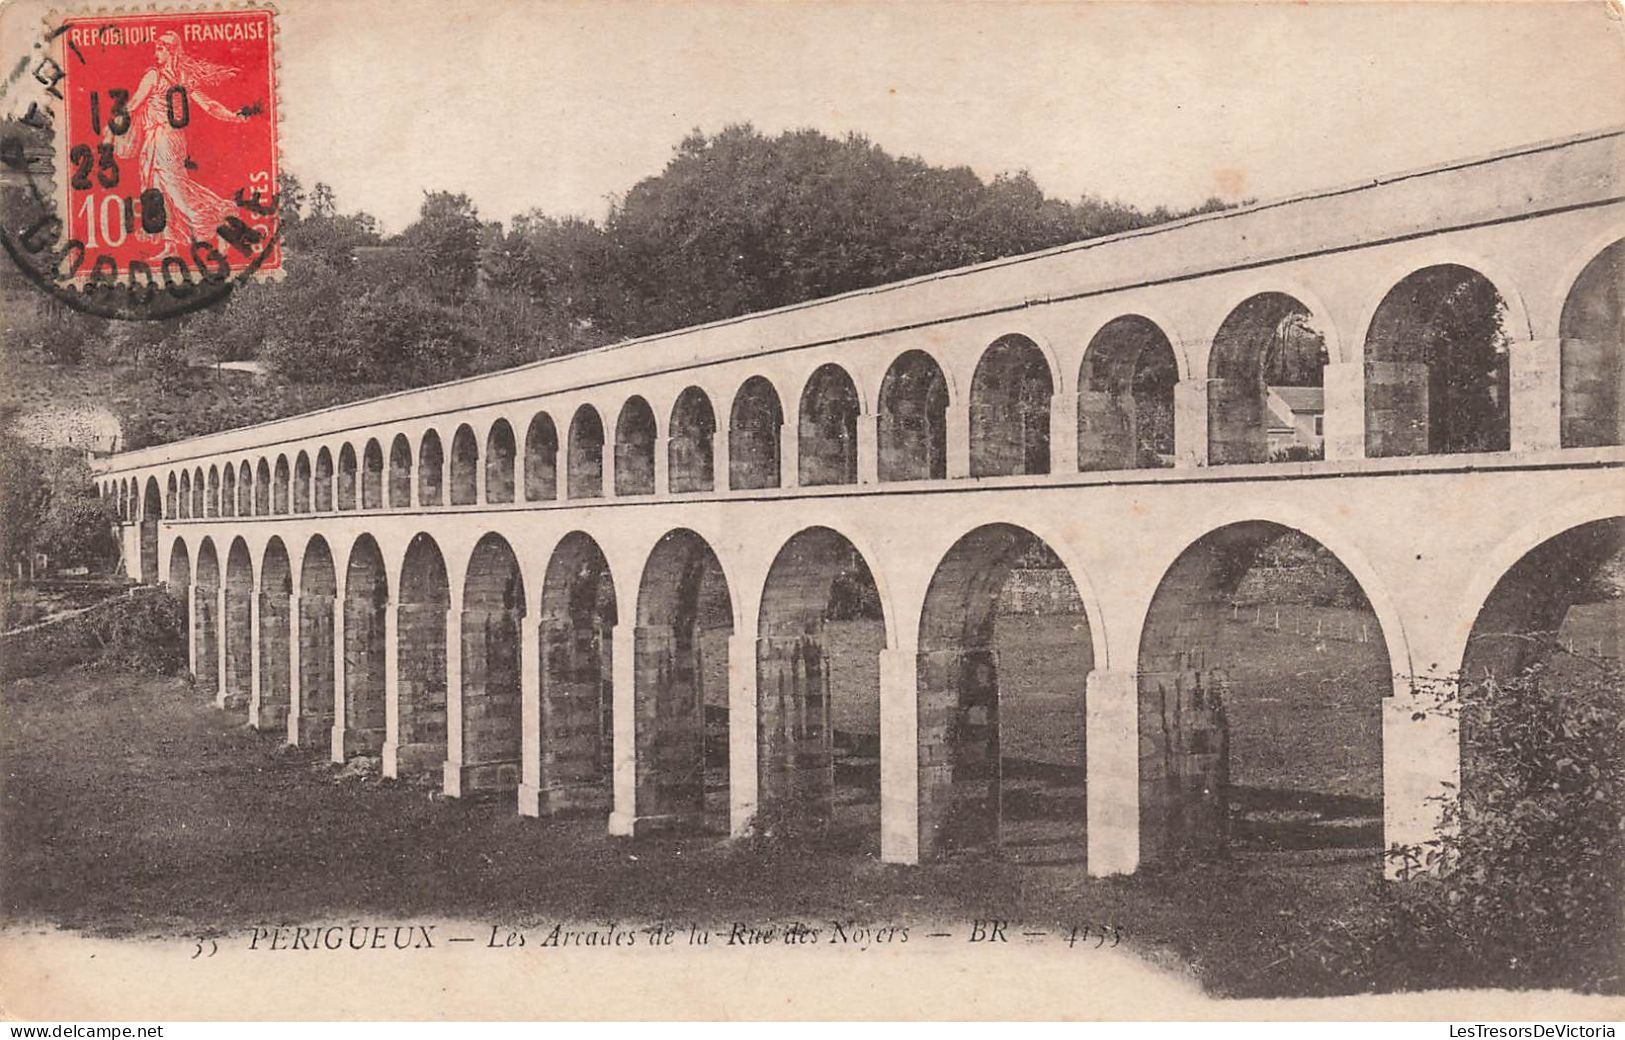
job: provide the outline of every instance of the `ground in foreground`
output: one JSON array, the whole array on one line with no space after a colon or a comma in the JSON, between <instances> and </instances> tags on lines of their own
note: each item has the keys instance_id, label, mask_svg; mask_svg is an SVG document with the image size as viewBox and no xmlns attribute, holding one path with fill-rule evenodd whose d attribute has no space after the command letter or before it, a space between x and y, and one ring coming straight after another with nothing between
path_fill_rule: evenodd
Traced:
<instances>
[{"instance_id":1,"label":"ground in foreground","mask_svg":"<svg viewBox=\"0 0 1625 1040\"><path fill-rule=\"evenodd\" d=\"M11 684L0 696L0 759L3 763L3 910L12 921L44 922L107 936L218 933L259 925L387 917L396 919L457 917L528 927L543 921L816 921L840 918L880 924L1003 918L1039 929L1117 924L1128 946L1159 963L1194 974L1211 993L1234 996L1345 992L1364 988L1328 965L1321 936L1363 912L1378 865L1372 856L1251 855L1135 878L1089 879L1078 866L1028 866L977 858L915 868L882 865L865 856L762 848L712 839L610 840L597 817L540 821L516 817L509 803L445 801L413 783L337 778L335 768L215 710L184 682L86 670Z\"/></svg>"}]
</instances>

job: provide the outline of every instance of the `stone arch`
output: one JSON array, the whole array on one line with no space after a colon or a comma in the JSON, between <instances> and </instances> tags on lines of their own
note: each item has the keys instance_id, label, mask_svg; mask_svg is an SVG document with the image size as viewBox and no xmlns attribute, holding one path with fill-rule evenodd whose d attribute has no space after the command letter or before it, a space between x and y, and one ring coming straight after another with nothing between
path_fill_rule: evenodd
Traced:
<instances>
[{"instance_id":1,"label":"stone arch","mask_svg":"<svg viewBox=\"0 0 1625 1040\"><path fill-rule=\"evenodd\" d=\"M314 469L313 500L313 508L318 512L325 512L334 509L334 470L333 457L328 447L324 446L318 452Z\"/></svg>"},{"instance_id":2,"label":"stone arch","mask_svg":"<svg viewBox=\"0 0 1625 1040\"><path fill-rule=\"evenodd\" d=\"M219 601L220 571L217 552L213 540L206 536L198 546L196 577L193 592L194 673L198 690L212 696L218 695L220 650L219 640L220 634Z\"/></svg>"},{"instance_id":3,"label":"stone arch","mask_svg":"<svg viewBox=\"0 0 1625 1040\"><path fill-rule=\"evenodd\" d=\"M1095 641L1080 588L1061 559L1045 541L1023 527L997 522L977 527L956 541L935 569L924 600L918 642L919 842L922 858L959 851L1002 851L1026 860L1083 860L1086 845L1085 752L1085 679L1095 666Z\"/></svg>"},{"instance_id":4,"label":"stone arch","mask_svg":"<svg viewBox=\"0 0 1625 1040\"><path fill-rule=\"evenodd\" d=\"M514 501L516 446L513 430L507 420L500 418L493 422L488 432L486 444L485 499L486 503L509 503Z\"/></svg>"},{"instance_id":5,"label":"stone arch","mask_svg":"<svg viewBox=\"0 0 1625 1040\"><path fill-rule=\"evenodd\" d=\"M296 454L292 488L292 511L297 514L305 514L311 512L311 490L312 472L310 458L306 451L302 450Z\"/></svg>"},{"instance_id":6,"label":"stone arch","mask_svg":"<svg viewBox=\"0 0 1625 1040\"><path fill-rule=\"evenodd\" d=\"M461 701L462 739L459 751L460 773L456 781L458 794L516 790L520 779L522 639L526 599L521 567L510 545L499 535L490 532L480 539L471 554L463 586L461 626Z\"/></svg>"},{"instance_id":7,"label":"stone arch","mask_svg":"<svg viewBox=\"0 0 1625 1040\"><path fill-rule=\"evenodd\" d=\"M779 396L771 381L759 375L748 378L736 393L730 412L729 429L729 486L734 489L754 489L778 487L781 481L781 441L784 418Z\"/></svg>"},{"instance_id":8,"label":"stone arch","mask_svg":"<svg viewBox=\"0 0 1625 1040\"><path fill-rule=\"evenodd\" d=\"M389 459L389 468L387 502L391 509L405 509L412 507L412 478L413 454L410 441L404 433L398 433L392 440Z\"/></svg>"},{"instance_id":9,"label":"stone arch","mask_svg":"<svg viewBox=\"0 0 1625 1040\"><path fill-rule=\"evenodd\" d=\"M343 614L343 712L335 722L334 757L346 759L359 754L374 755L380 753L386 730L386 610L390 599L386 565L378 545L371 535L361 534L352 546L345 572Z\"/></svg>"},{"instance_id":10,"label":"stone arch","mask_svg":"<svg viewBox=\"0 0 1625 1040\"><path fill-rule=\"evenodd\" d=\"M299 716L289 729L290 736L301 746L328 743L334 723L335 685L335 624L337 589L337 575L331 551L325 539L318 535L310 538L303 554L300 571L300 589L297 620L297 637L300 641Z\"/></svg>"},{"instance_id":11,"label":"stone arch","mask_svg":"<svg viewBox=\"0 0 1625 1040\"><path fill-rule=\"evenodd\" d=\"M616 496L651 494L656 491L655 472L655 453L659 435L654 411L643 397L634 395L625 401L618 416L615 432L614 457L614 488Z\"/></svg>"},{"instance_id":12,"label":"stone arch","mask_svg":"<svg viewBox=\"0 0 1625 1040\"><path fill-rule=\"evenodd\" d=\"M565 471L565 497L572 499L595 499L603 494L604 464L604 428L603 419L598 418L598 410L590 405L581 405L570 420L569 457Z\"/></svg>"},{"instance_id":13,"label":"stone arch","mask_svg":"<svg viewBox=\"0 0 1625 1040\"><path fill-rule=\"evenodd\" d=\"M219 477L217 468L211 464L207 480L207 497L200 500L199 496L203 494L204 473L200 467L193 473L193 505L192 512L195 519L206 515L211 518L220 515L220 506Z\"/></svg>"},{"instance_id":14,"label":"stone arch","mask_svg":"<svg viewBox=\"0 0 1625 1040\"><path fill-rule=\"evenodd\" d=\"M351 444L346 443L340 448L336 478L336 509L341 510L353 510L357 508L358 481L356 452Z\"/></svg>"},{"instance_id":15,"label":"stone arch","mask_svg":"<svg viewBox=\"0 0 1625 1040\"><path fill-rule=\"evenodd\" d=\"M1625 541L1625 516L1621 515L1618 497L1611 495L1577 503L1558 510L1498 545L1487 556L1461 601L1462 616L1475 619L1462 645L1460 673L1466 680L1515 674L1533 662L1549 658L1560 645L1559 634L1570 608L1598 590L1597 571L1600 564L1616 555Z\"/></svg>"},{"instance_id":16,"label":"stone arch","mask_svg":"<svg viewBox=\"0 0 1625 1040\"><path fill-rule=\"evenodd\" d=\"M162 494L156 476L148 476L141 499L139 523L139 572L142 583L152 585L159 582L158 530L163 510Z\"/></svg>"},{"instance_id":17,"label":"stone arch","mask_svg":"<svg viewBox=\"0 0 1625 1040\"><path fill-rule=\"evenodd\" d=\"M238 496L237 491L237 468L229 462L224 465L221 486L220 513L221 517L232 517L237 515Z\"/></svg>"},{"instance_id":18,"label":"stone arch","mask_svg":"<svg viewBox=\"0 0 1625 1040\"><path fill-rule=\"evenodd\" d=\"M449 463L449 499L451 506L476 504L478 500L478 485L479 447L475 433L469 425L463 423L454 432Z\"/></svg>"},{"instance_id":19,"label":"stone arch","mask_svg":"<svg viewBox=\"0 0 1625 1040\"><path fill-rule=\"evenodd\" d=\"M259 622L259 658L257 700L250 721L259 729L286 728L290 705L291 673L292 572L288 554L281 538L274 536L268 540L262 559L259 586L258 618Z\"/></svg>"},{"instance_id":20,"label":"stone arch","mask_svg":"<svg viewBox=\"0 0 1625 1040\"><path fill-rule=\"evenodd\" d=\"M1594 256L1574 279L1565 296L1559 318L1560 356L1560 442L1562 447L1593 447L1625 443L1625 330L1625 310L1622 306L1622 284L1625 280L1625 238L1614 241Z\"/></svg>"},{"instance_id":21,"label":"stone arch","mask_svg":"<svg viewBox=\"0 0 1625 1040\"><path fill-rule=\"evenodd\" d=\"M272 498L272 509L275 514L284 515L290 512L290 486L291 478L288 460L285 454L277 457L273 473Z\"/></svg>"},{"instance_id":22,"label":"stone arch","mask_svg":"<svg viewBox=\"0 0 1625 1040\"><path fill-rule=\"evenodd\" d=\"M1494 282L1475 268L1445 262L1412 271L1389 290L1372 313L1364 343L1366 454L1373 457L1508 449L1510 443L1509 304Z\"/></svg>"},{"instance_id":23,"label":"stone arch","mask_svg":"<svg viewBox=\"0 0 1625 1040\"><path fill-rule=\"evenodd\" d=\"M1314 395L1297 390L1322 387L1324 366L1330 359L1321 319L1295 296L1272 291L1251 295L1231 310L1219 327L1210 350L1207 389L1208 463L1213 464L1264 462L1290 445L1301 445L1310 456L1320 453L1322 433L1313 426L1301 432L1294 423L1300 406L1309 409ZM1279 399L1291 409L1286 415L1275 414L1270 406ZM1275 394L1275 387L1295 388L1291 393ZM1321 400L1316 420L1325 410Z\"/></svg>"},{"instance_id":24,"label":"stone arch","mask_svg":"<svg viewBox=\"0 0 1625 1040\"><path fill-rule=\"evenodd\" d=\"M652 826L728 831L727 761L728 645L733 629L733 602L727 580L714 551L698 534L684 528L666 533L650 553L639 585L634 656L636 780L636 817Z\"/></svg>"},{"instance_id":25,"label":"stone arch","mask_svg":"<svg viewBox=\"0 0 1625 1040\"><path fill-rule=\"evenodd\" d=\"M271 511L271 470L268 460L262 457L258 461L254 475L254 486L253 505L254 515L258 516L269 515Z\"/></svg>"},{"instance_id":26,"label":"stone arch","mask_svg":"<svg viewBox=\"0 0 1625 1040\"><path fill-rule=\"evenodd\" d=\"M526 501L550 501L558 498L558 461L559 443L557 431L551 416L544 412L538 412L532 418L527 428L525 446L524 488Z\"/></svg>"},{"instance_id":27,"label":"stone arch","mask_svg":"<svg viewBox=\"0 0 1625 1040\"><path fill-rule=\"evenodd\" d=\"M948 382L936 360L923 350L913 349L900 354L888 368L880 385L877 413L877 470L880 481L943 479L947 476L947 417L950 401Z\"/></svg>"},{"instance_id":28,"label":"stone arch","mask_svg":"<svg viewBox=\"0 0 1625 1040\"><path fill-rule=\"evenodd\" d=\"M1275 849L1365 847L1379 870L1383 823L1383 706L1409 665L1391 608L1362 561L1342 554L1306 526L1261 519L1215 520L1170 563L1151 598L1138 633L1137 692L1142 747L1139 779L1140 859L1149 863L1212 854L1238 843ZM1343 735L1330 744L1325 733Z\"/></svg>"},{"instance_id":29,"label":"stone arch","mask_svg":"<svg viewBox=\"0 0 1625 1040\"><path fill-rule=\"evenodd\" d=\"M1118 316L1105 323L1089 341L1080 367L1077 427L1079 468L1083 471L1171 466L1175 451L1175 388L1182 376L1182 358L1164 326L1138 313Z\"/></svg>"},{"instance_id":30,"label":"stone arch","mask_svg":"<svg viewBox=\"0 0 1625 1040\"><path fill-rule=\"evenodd\" d=\"M1044 474L1050 471L1050 421L1056 378L1048 357L1034 341L1022 335L1007 335L995 341L984 351L973 375L969 398L970 472L973 477L1019 474Z\"/></svg>"},{"instance_id":31,"label":"stone arch","mask_svg":"<svg viewBox=\"0 0 1625 1040\"><path fill-rule=\"evenodd\" d=\"M190 471L182 471L175 496L178 507L177 518L184 519L190 518L193 514L192 505L192 477ZM176 478L172 475L170 479L173 483Z\"/></svg>"},{"instance_id":32,"label":"stone arch","mask_svg":"<svg viewBox=\"0 0 1625 1040\"><path fill-rule=\"evenodd\" d=\"M604 552L589 535L576 530L563 538L550 556L540 597L541 763L541 803L545 812L610 808L613 764L613 630L618 618L615 585Z\"/></svg>"},{"instance_id":33,"label":"stone arch","mask_svg":"<svg viewBox=\"0 0 1625 1040\"><path fill-rule=\"evenodd\" d=\"M798 435L799 485L804 486L855 484L858 478L858 424L862 406L857 387L849 373L838 364L831 362L819 366L808 379L800 398Z\"/></svg>"},{"instance_id":34,"label":"stone arch","mask_svg":"<svg viewBox=\"0 0 1625 1040\"><path fill-rule=\"evenodd\" d=\"M759 804L766 818L827 834L834 843L872 850L879 849L881 654L889 643L882 593L862 552L843 535L825 526L800 530L780 548L769 570L759 611L756 656L757 681Z\"/></svg>"},{"instance_id":35,"label":"stone arch","mask_svg":"<svg viewBox=\"0 0 1625 1040\"><path fill-rule=\"evenodd\" d=\"M180 481L172 470L168 475L167 481L164 514L167 519L177 519L182 517L181 502L179 495ZM183 473L188 491L188 499L190 486L190 473ZM190 502L186 501L186 513L190 513Z\"/></svg>"},{"instance_id":36,"label":"stone arch","mask_svg":"<svg viewBox=\"0 0 1625 1040\"><path fill-rule=\"evenodd\" d=\"M233 539L228 554L224 590L223 616L221 625L222 637L224 689L219 700L220 706L229 711L247 711L252 694L253 633L252 628L252 601L255 585L252 557L245 540L240 537Z\"/></svg>"},{"instance_id":37,"label":"stone arch","mask_svg":"<svg viewBox=\"0 0 1625 1040\"><path fill-rule=\"evenodd\" d=\"M188 548L184 539L176 537L173 542L169 562L167 590L180 606L182 614L180 624L181 632L191 634L190 616L192 609L192 572ZM195 649L188 646L189 666L196 667L190 655L195 654Z\"/></svg>"},{"instance_id":38,"label":"stone arch","mask_svg":"<svg viewBox=\"0 0 1625 1040\"><path fill-rule=\"evenodd\" d=\"M169 564L168 586L171 593L181 598L183 607L187 607L187 597L192 581L192 575L189 552L185 539L178 537L173 540Z\"/></svg>"},{"instance_id":39,"label":"stone arch","mask_svg":"<svg viewBox=\"0 0 1625 1040\"><path fill-rule=\"evenodd\" d=\"M584 403L574 413L568 435L567 485L566 492L568 498L573 499L601 497L603 490L604 427L596 409Z\"/></svg>"},{"instance_id":40,"label":"stone arch","mask_svg":"<svg viewBox=\"0 0 1625 1040\"><path fill-rule=\"evenodd\" d=\"M442 504L444 493L444 463L442 443L437 431L428 428L424 433L419 446L418 459L418 505L437 506Z\"/></svg>"},{"instance_id":41,"label":"stone arch","mask_svg":"<svg viewBox=\"0 0 1625 1040\"><path fill-rule=\"evenodd\" d=\"M668 489L674 493L715 491L714 446L717 420L708 395L698 386L690 385L680 393L673 407L668 423Z\"/></svg>"},{"instance_id":42,"label":"stone arch","mask_svg":"<svg viewBox=\"0 0 1625 1040\"><path fill-rule=\"evenodd\" d=\"M440 770L447 754L448 616L451 601L447 569L439 546L428 533L419 533L409 542L401 570L397 611L398 712L392 750L394 759L393 775L406 776Z\"/></svg>"},{"instance_id":43,"label":"stone arch","mask_svg":"<svg viewBox=\"0 0 1625 1040\"><path fill-rule=\"evenodd\" d=\"M365 510L380 510L384 504L384 460L382 446L376 438L368 438L363 450L360 483L361 508Z\"/></svg>"}]
</instances>

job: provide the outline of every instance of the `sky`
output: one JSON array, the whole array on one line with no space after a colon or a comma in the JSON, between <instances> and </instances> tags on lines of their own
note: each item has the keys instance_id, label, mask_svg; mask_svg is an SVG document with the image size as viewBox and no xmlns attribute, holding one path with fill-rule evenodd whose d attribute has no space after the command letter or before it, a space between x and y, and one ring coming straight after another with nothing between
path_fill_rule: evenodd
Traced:
<instances>
[{"instance_id":1,"label":"sky","mask_svg":"<svg viewBox=\"0 0 1625 1040\"><path fill-rule=\"evenodd\" d=\"M724 0L279 0L283 163L306 183L330 183L342 209L365 209L396 232L413 218L425 189L467 192L485 218L506 220L529 209L602 218L614 197L660 171L684 134L747 121L768 132L803 127L864 134L889 151L944 165L968 165L983 177L1025 168L1048 195L1071 199L1087 193L1147 206L1278 197L1625 122L1625 45L1617 3L1137 3Z\"/></svg>"}]
</instances>

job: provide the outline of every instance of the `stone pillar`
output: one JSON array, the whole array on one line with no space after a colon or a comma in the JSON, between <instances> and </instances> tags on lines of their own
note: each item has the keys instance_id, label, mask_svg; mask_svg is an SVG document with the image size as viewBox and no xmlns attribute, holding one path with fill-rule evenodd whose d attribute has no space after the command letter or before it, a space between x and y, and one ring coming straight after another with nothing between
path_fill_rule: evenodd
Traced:
<instances>
[{"instance_id":1,"label":"stone pillar","mask_svg":"<svg viewBox=\"0 0 1625 1040\"><path fill-rule=\"evenodd\" d=\"M455 603L447 611L446 632L446 706L447 740L446 757L442 766L443 794L447 797L462 797L464 731L463 700L463 644L462 627L463 613Z\"/></svg>"},{"instance_id":2,"label":"stone pillar","mask_svg":"<svg viewBox=\"0 0 1625 1040\"><path fill-rule=\"evenodd\" d=\"M856 428L856 441L857 482L861 484L878 484L879 414L861 414L857 417Z\"/></svg>"},{"instance_id":3,"label":"stone pillar","mask_svg":"<svg viewBox=\"0 0 1625 1040\"><path fill-rule=\"evenodd\" d=\"M1324 458L1328 460L1351 460L1365 457L1365 404L1364 367L1361 361L1327 363L1323 369L1324 422L1323 427Z\"/></svg>"},{"instance_id":4,"label":"stone pillar","mask_svg":"<svg viewBox=\"0 0 1625 1040\"><path fill-rule=\"evenodd\" d=\"M187 665L188 675L195 680L197 673L197 619L196 584L187 584L184 591L187 607Z\"/></svg>"},{"instance_id":5,"label":"stone pillar","mask_svg":"<svg viewBox=\"0 0 1625 1040\"><path fill-rule=\"evenodd\" d=\"M1383 847L1420 845L1437 837L1441 826L1441 795L1459 790L1461 751L1456 719L1435 709L1440 707L1433 693L1412 691L1408 679L1396 680L1394 696L1383 700L1382 717L1384 811ZM1404 862L1390 857L1383 867L1388 878L1401 877Z\"/></svg>"},{"instance_id":6,"label":"stone pillar","mask_svg":"<svg viewBox=\"0 0 1625 1040\"><path fill-rule=\"evenodd\" d=\"M1078 396L1076 391L1063 391L1052 396L1050 414L1050 472L1054 474L1071 474L1079 471L1079 449Z\"/></svg>"},{"instance_id":7,"label":"stone pillar","mask_svg":"<svg viewBox=\"0 0 1625 1040\"><path fill-rule=\"evenodd\" d=\"M670 438L666 436L657 436L654 441L653 454L653 495L663 495L670 493L669 464Z\"/></svg>"},{"instance_id":8,"label":"stone pillar","mask_svg":"<svg viewBox=\"0 0 1625 1040\"><path fill-rule=\"evenodd\" d=\"M724 426L714 431L710 438L710 444L712 463L712 491L716 493L727 492L730 488L729 476L731 467L730 438L728 429Z\"/></svg>"},{"instance_id":9,"label":"stone pillar","mask_svg":"<svg viewBox=\"0 0 1625 1040\"><path fill-rule=\"evenodd\" d=\"M229 621L226 610L227 598L227 583L225 579L225 568L222 568L219 586L215 589L216 605L215 637L216 649L216 707L223 709L227 706L227 666L228 648L227 629Z\"/></svg>"},{"instance_id":10,"label":"stone pillar","mask_svg":"<svg viewBox=\"0 0 1625 1040\"><path fill-rule=\"evenodd\" d=\"M754 624L747 624L747 631L737 631L730 635L728 646L729 760L730 835L743 836L749 829L758 805L758 743L757 654Z\"/></svg>"},{"instance_id":11,"label":"stone pillar","mask_svg":"<svg viewBox=\"0 0 1625 1040\"><path fill-rule=\"evenodd\" d=\"M297 746L300 742L300 719L303 713L301 676L302 670L302 628L301 611L302 595L296 567L293 574L289 602L289 633L288 662L289 666L288 713L286 723L286 743Z\"/></svg>"},{"instance_id":12,"label":"stone pillar","mask_svg":"<svg viewBox=\"0 0 1625 1040\"><path fill-rule=\"evenodd\" d=\"M636 756L635 695L635 624L628 617L613 627L611 641L612 664L613 768L613 810L609 818L609 834L629 837L635 832L637 763Z\"/></svg>"},{"instance_id":13,"label":"stone pillar","mask_svg":"<svg viewBox=\"0 0 1625 1040\"><path fill-rule=\"evenodd\" d=\"M605 428L600 463L600 496L605 497L613 497L615 493L615 464L616 460L615 445L612 428Z\"/></svg>"},{"instance_id":14,"label":"stone pillar","mask_svg":"<svg viewBox=\"0 0 1625 1040\"><path fill-rule=\"evenodd\" d=\"M474 504L481 505L486 504L486 471L489 461L487 454L489 445L477 447L476 460L474 471L475 489Z\"/></svg>"},{"instance_id":15,"label":"stone pillar","mask_svg":"<svg viewBox=\"0 0 1625 1040\"><path fill-rule=\"evenodd\" d=\"M1086 689L1087 865L1089 875L1098 877L1135 872L1139 863L1139 777L1138 694L1136 674L1126 670L1096 670L1089 672Z\"/></svg>"},{"instance_id":16,"label":"stone pillar","mask_svg":"<svg viewBox=\"0 0 1625 1040\"><path fill-rule=\"evenodd\" d=\"M957 405L950 404L945 413L946 427L946 478L951 479L966 478L970 472L970 414L968 402Z\"/></svg>"},{"instance_id":17,"label":"stone pillar","mask_svg":"<svg viewBox=\"0 0 1625 1040\"><path fill-rule=\"evenodd\" d=\"M250 625L252 633L251 644L253 649L249 719L256 730L274 730L285 727L287 708L278 691L269 700L267 687L277 685L287 659L289 640L284 639L283 646L267 645L262 629L269 618L274 628L279 617L285 634L289 628L287 602L277 603L275 593L269 593L257 582L251 603ZM282 654L282 662L275 659L277 654Z\"/></svg>"},{"instance_id":18,"label":"stone pillar","mask_svg":"<svg viewBox=\"0 0 1625 1040\"><path fill-rule=\"evenodd\" d=\"M1592 447L1625 443L1625 415L1620 406L1625 397L1625 365L1619 360L1620 342L1567 338L1560 341L1561 366L1560 377L1561 446ZM1514 388L1513 413L1516 422L1518 403Z\"/></svg>"},{"instance_id":19,"label":"stone pillar","mask_svg":"<svg viewBox=\"0 0 1625 1040\"><path fill-rule=\"evenodd\" d=\"M391 600L384 607L385 733L381 751L381 775L388 778L399 777L400 715L399 617L397 603Z\"/></svg>"},{"instance_id":20,"label":"stone pillar","mask_svg":"<svg viewBox=\"0 0 1625 1040\"><path fill-rule=\"evenodd\" d=\"M1176 467L1206 466L1208 462L1208 403L1209 379L1179 381L1174 388L1174 418Z\"/></svg>"},{"instance_id":21,"label":"stone pillar","mask_svg":"<svg viewBox=\"0 0 1625 1040\"><path fill-rule=\"evenodd\" d=\"M1366 454L1371 457L1405 456L1427 454L1430 446L1429 373L1426 363L1409 361L1366 361L1364 368L1365 387L1363 397L1367 403L1365 436Z\"/></svg>"},{"instance_id":22,"label":"stone pillar","mask_svg":"<svg viewBox=\"0 0 1625 1040\"><path fill-rule=\"evenodd\" d=\"M542 814L541 774L541 693L542 655L540 623L530 623L523 616L520 620L521 702L521 750L520 781L517 793L517 812L523 816L535 817Z\"/></svg>"},{"instance_id":23,"label":"stone pillar","mask_svg":"<svg viewBox=\"0 0 1625 1040\"><path fill-rule=\"evenodd\" d=\"M1562 447L1562 341L1555 339L1513 342L1510 346L1509 367L1510 403L1510 447L1515 453L1556 449Z\"/></svg>"},{"instance_id":24,"label":"stone pillar","mask_svg":"<svg viewBox=\"0 0 1625 1040\"><path fill-rule=\"evenodd\" d=\"M787 415L784 425L780 429L779 487L789 488L798 486L799 464L799 434L798 423L790 420Z\"/></svg>"},{"instance_id":25,"label":"stone pillar","mask_svg":"<svg viewBox=\"0 0 1625 1040\"><path fill-rule=\"evenodd\" d=\"M333 722L330 732L330 760L336 763L344 764L344 722L347 708L345 656L346 634L347 625L345 603L346 592L343 571L340 571L334 598L332 627L334 664L333 669Z\"/></svg>"},{"instance_id":26,"label":"stone pillar","mask_svg":"<svg viewBox=\"0 0 1625 1040\"><path fill-rule=\"evenodd\" d=\"M1097 390L1084 390L1072 396L1075 410L1071 418L1078 469L1091 471L1136 468L1138 461L1137 431L1132 413L1134 402L1131 394ZM1060 429L1060 417L1058 409L1052 422Z\"/></svg>"},{"instance_id":27,"label":"stone pillar","mask_svg":"<svg viewBox=\"0 0 1625 1040\"><path fill-rule=\"evenodd\" d=\"M919 812L918 791L919 769L917 713L917 659L913 650L886 648L879 653L881 776L881 857L884 862L910 864L919 863Z\"/></svg>"}]
</instances>

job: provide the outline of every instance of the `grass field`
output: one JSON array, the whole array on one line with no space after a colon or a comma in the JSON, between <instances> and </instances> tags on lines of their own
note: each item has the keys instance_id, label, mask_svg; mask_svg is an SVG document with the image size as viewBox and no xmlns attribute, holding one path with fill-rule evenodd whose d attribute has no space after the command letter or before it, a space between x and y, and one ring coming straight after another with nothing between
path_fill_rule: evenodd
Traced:
<instances>
[{"instance_id":1,"label":"grass field","mask_svg":"<svg viewBox=\"0 0 1625 1040\"><path fill-rule=\"evenodd\" d=\"M183 682L83 671L9 685L0 696L0 748L6 780L0 806L4 914L13 921L42 922L109 935L223 932L254 924L377 915L397 917L457 916L525 926L543 919L608 920L777 918L786 915L848 915L863 920L961 921L997 915L1047 928L1085 922L1120 924L1136 952L1195 974L1213 993L1262 995L1358 990L1320 963L1324 923L1360 912L1377 867L1374 858L1309 863L1250 856L1127 879L1088 879L1077 866L1045 867L969 858L916 868L884 866L868 855L762 847L711 838L610 840L597 816L540 821L518 818L507 803L445 801L416 784L338 778L334 768L218 712Z\"/></svg>"}]
</instances>

